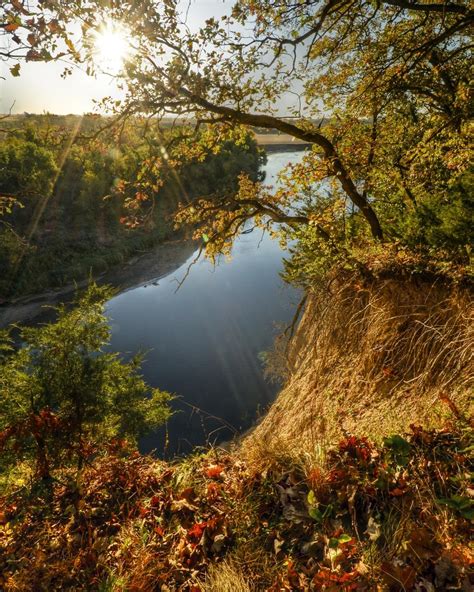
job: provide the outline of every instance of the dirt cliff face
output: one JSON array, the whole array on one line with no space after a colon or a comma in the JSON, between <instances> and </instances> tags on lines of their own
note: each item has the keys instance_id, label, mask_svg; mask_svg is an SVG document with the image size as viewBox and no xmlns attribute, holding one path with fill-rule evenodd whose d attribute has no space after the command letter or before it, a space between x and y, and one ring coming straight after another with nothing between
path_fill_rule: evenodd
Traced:
<instances>
[{"instance_id":1,"label":"dirt cliff face","mask_svg":"<svg viewBox=\"0 0 474 592\"><path fill-rule=\"evenodd\" d=\"M454 406L462 413L468 413L474 380L474 331L472 290L412 279L401 280L388 279L364 284L356 281L333 281L327 289L309 294L302 319L287 349L288 378L286 384L268 413L250 436L251 441L263 443L270 447L276 444L308 450L337 441L346 433L362 435L377 439L388 434L405 431L411 423L440 424L450 407Z\"/></svg>"}]
</instances>

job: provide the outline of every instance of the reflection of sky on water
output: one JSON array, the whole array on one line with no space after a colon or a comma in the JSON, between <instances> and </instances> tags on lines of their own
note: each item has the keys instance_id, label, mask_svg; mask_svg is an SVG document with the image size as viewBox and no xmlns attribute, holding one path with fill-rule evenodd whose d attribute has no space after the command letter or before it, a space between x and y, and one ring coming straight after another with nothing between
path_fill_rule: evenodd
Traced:
<instances>
[{"instance_id":1,"label":"reflection of sky on water","mask_svg":"<svg viewBox=\"0 0 474 592\"><path fill-rule=\"evenodd\" d=\"M204 259L193 266L187 279L176 293L177 280L183 277L193 257L175 272L159 280L158 285L149 284L120 294L109 303L108 308L113 334L111 348L130 353L148 351L143 368L145 378L150 384L175 393L179 396L174 405L179 411L169 423L170 452L189 450L189 444L205 445L209 436L210 441L228 439L233 433L223 425L229 424L239 431L248 428L253 422L258 412L262 412L275 397L276 387L264 382L259 353L270 348L277 332L276 323L287 323L291 320L298 297L294 290L284 285L279 276L282 265L282 253L277 243L257 229L238 238L234 247L231 261L221 260L215 268ZM301 153L269 154L266 183L273 183L276 174L288 161L301 158ZM142 442L145 450L156 448L162 453L165 429ZM203 413L191 413L190 405L199 408Z\"/></svg>"}]
</instances>

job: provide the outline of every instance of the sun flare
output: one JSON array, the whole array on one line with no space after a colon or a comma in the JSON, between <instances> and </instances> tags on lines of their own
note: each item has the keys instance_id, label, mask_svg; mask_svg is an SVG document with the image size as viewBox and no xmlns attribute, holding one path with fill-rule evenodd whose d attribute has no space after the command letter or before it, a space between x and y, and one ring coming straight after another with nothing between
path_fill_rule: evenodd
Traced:
<instances>
[{"instance_id":1,"label":"sun flare","mask_svg":"<svg viewBox=\"0 0 474 592\"><path fill-rule=\"evenodd\" d=\"M128 34L124 27L116 23L109 22L100 28L94 35L94 52L97 65L102 69L110 73L118 73L123 67L125 62L132 55L132 48Z\"/></svg>"}]
</instances>

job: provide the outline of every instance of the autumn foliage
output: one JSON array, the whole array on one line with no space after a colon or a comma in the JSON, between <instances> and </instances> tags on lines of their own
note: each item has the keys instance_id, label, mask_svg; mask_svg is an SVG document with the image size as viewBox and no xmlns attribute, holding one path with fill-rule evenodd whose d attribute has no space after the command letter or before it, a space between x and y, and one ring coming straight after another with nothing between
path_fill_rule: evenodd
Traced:
<instances>
[{"instance_id":1,"label":"autumn foliage","mask_svg":"<svg viewBox=\"0 0 474 592\"><path fill-rule=\"evenodd\" d=\"M325 465L304 470L295 463L260 472L236 456L218 450L170 464L134 452L125 441L112 441L106 454L97 459L84 471L79 495L57 480L52 499L35 498L20 489L0 498L0 566L2 590L38 590L179 590L191 592L210 590L206 576L211 565L217 570L223 561L233 557L242 570L251 590L284 591L323 590L340 591L470 589L469 568L474 558L468 548L469 526L474 514L469 485L472 429L467 421L459 418L442 430L428 431L414 425L406 436L394 435L378 446L364 438L346 437L328 454Z\"/></svg>"},{"instance_id":2,"label":"autumn foliage","mask_svg":"<svg viewBox=\"0 0 474 592\"><path fill-rule=\"evenodd\" d=\"M314 432L317 447L327 435L325 404L340 418L357 422L328 453L323 461L309 466L292 457L262 470L241 456L217 450L169 464L139 454L122 439L162 422L168 415L162 393L149 400L147 385L114 355L98 355L107 338L106 322L99 319L98 343L85 352L68 338L76 331L89 342L80 320L49 334L58 349L65 344L72 374L38 333L29 331L30 346L6 357L0 415L0 466L34 466L31 483L7 485L0 504L0 588L10 592L69 590L223 592L222 573L244 574L244 591L430 591L472 589L472 552L467 545L474 516L472 481L472 425L456 406L473 374L468 306L472 303L473 190L471 61L474 14L467 1L365 0L237 0L228 14L191 27L179 1L8 0L0 7L0 56L14 78L22 75L23 62L71 59L92 75L98 71L90 36L107 20L126 26L136 49L117 78L123 99L105 98L99 106L112 117L95 136L100 148L85 164L101 183L72 184L71 214L81 205L81 220L103 210L96 199L113 194L117 236L142 224L155 224L166 177L180 174L174 212L175 227L189 226L211 260L231 253L233 241L250 223L277 235L290 254L285 264L285 278L310 294L349 275L352 289L323 301L316 319L318 352L306 367L312 381L306 407L298 397L281 399L261 424L280 437L291 427L295 448L302 450L303 432L288 411L294 405ZM9 277L2 290L9 294L26 238L13 223L23 216L9 200L25 194L57 196L50 180L58 164L43 146L12 137L0 154L0 193L0 213L8 217L0 241ZM257 169L263 160L249 129L283 134L309 144L301 161L282 170L277 188L266 187ZM416 408L440 399L441 393L455 418L445 429L429 430L413 424L408 434L387 434L389 417L380 401L399 402L403 421ZM100 131L135 128L140 121L146 133L137 153L111 159L101 152ZM369 288L378 278L397 284L384 310ZM363 424L370 409L385 422L378 444L370 440ZM198 183L196 174L205 163L213 179L232 179L216 191ZM9 173L23 168L27 154L37 154L24 188ZM448 295L427 306L437 289L446 284L449 290L467 286L458 302ZM402 278L432 279L417 292L423 299L414 301ZM93 235L110 252L101 223ZM72 428L76 447L73 452L64 437ZM83 450L81 446L98 438L101 448ZM313 415L319 388L325 400ZM352 414L354 398L366 408ZM398 310L393 295L403 293ZM323 354L334 343L332 359ZM238 592L229 578L225 588ZM111 179L102 177L107 162Z\"/></svg>"}]
</instances>

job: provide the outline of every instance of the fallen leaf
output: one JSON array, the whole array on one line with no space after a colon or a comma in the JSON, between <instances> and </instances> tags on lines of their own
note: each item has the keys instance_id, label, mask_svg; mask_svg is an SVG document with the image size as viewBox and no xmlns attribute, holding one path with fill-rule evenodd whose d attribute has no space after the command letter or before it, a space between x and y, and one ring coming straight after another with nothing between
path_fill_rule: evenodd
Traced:
<instances>
[{"instance_id":1,"label":"fallen leaf","mask_svg":"<svg viewBox=\"0 0 474 592\"><path fill-rule=\"evenodd\" d=\"M205 473L208 478L218 478L224 470L224 467L217 465L213 465L209 467L208 467Z\"/></svg>"},{"instance_id":2,"label":"fallen leaf","mask_svg":"<svg viewBox=\"0 0 474 592\"><path fill-rule=\"evenodd\" d=\"M381 566L382 574L383 578L389 587L390 592L404 592L413 588L416 580L416 572L413 567L406 565L396 565L392 563L384 562Z\"/></svg>"}]
</instances>

